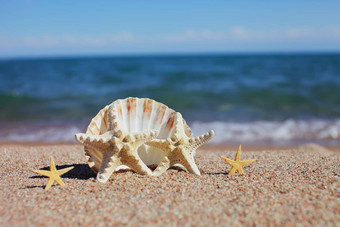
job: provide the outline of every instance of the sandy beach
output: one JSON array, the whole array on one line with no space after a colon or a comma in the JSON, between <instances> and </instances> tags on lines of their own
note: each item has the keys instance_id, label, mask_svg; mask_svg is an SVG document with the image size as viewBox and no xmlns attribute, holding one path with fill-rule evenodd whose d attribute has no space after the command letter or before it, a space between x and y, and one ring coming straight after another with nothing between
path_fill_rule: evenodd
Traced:
<instances>
[{"instance_id":1,"label":"sandy beach","mask_svg":"<svg viewBox=\"0 0 340 227\"><path fill-rule=\"evenodd\" d=\"M202 175L198 176L180 170L172 169L157 177L144 176L128 171L116 172L105 185L95 181L95 175L86 163L82 146L69 144L48 145L36 144L0 144L0 226L58 226L127 225L134 226L151 225L182 226L188 224L197 226L220 225L243 225L247 226L260 225L294 226L301 224L306 225L335 226L340 223L340 175L339 148L328 149L314 144L288 148L243 147L241 159L256 159L257 161L244 168L245 174L228 176L229 166L221 160L220 155L233 159L238 147L213 147L205 146L197 151L196 162ZM50 156L54 157L57 169L73 166L75 168L61 177L67 186L61 187L55 183L48 191L43 191L48 179L32 172L31 169L48 169Z\"/></svg>"}]
</instances>

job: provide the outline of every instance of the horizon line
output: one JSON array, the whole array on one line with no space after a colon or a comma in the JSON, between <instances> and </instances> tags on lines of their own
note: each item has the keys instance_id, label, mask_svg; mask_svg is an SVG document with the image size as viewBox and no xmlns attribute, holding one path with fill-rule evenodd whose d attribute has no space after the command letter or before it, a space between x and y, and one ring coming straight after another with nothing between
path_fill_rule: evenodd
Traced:
<instances>
[{"instance_id":1,"label":"horizon line","mask_svg":"<svg viewBox=\"0 0 340 227\"><path fill-rule=\"evenodd\" d=\"M108 57L117 58L123 58L146 57L176 57L207 56L216 56L251 55L299 55L319 55L326 54L335 55L340 54L340 49L338 50L284 50L262 51L224 51L219 52L215 51L197 52L160 52L138 53L116 53L118 54L110 53L98 53L76 54L52 54L30 55L4 56L0 56L0 61L7 60L28 60L51 59L62 59L91 58L110 58Z\"/></svg>"}]
</instances>

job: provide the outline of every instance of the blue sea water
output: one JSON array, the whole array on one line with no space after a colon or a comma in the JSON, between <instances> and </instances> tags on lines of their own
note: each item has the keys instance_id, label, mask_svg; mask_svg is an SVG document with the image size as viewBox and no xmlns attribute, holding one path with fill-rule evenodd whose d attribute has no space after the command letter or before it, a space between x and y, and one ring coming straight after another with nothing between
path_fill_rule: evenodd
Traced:
<instances>
[{"instance_id":1,"label":"blue sea water","mask_svg":"<svg viewBox=\"0 0 340 227\"><path fill-rule=\"evenodd\" d=\"M214 129L216 135L212 143L272 144L284 144L310 142L319 142L329 145L340 145L340 54L297 54L253 55L226 55L103 57L0 60L0 140L29 141L73 141L73 133L85 130L90 120L101 108L119 98L134 97L148 97L163 103L181 113L197 135L209 129Z\"/></svg>"}]
</instances>

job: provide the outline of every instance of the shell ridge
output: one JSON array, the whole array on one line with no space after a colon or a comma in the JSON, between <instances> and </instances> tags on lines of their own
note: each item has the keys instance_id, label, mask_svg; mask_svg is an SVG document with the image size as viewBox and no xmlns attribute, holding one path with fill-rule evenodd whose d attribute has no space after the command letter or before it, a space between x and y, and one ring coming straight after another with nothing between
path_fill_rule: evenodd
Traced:
<instances>
[{"instance_id":1,"label":"shell ridge","mask_svg":"<svg viewBox=\"0 0 340 227\"><path fill-rule=\"evenodd\" d=\"M150 129L148 128L153 128L152 122L156 121L155 120L155 111L151 111L151 112L150 116L148 120L148 124L147 128ZM151 108L152 110L156 108L156 103L152 100L150 99Z\"/></svg>"},{"instance_id":2,"label":"shell ridge","mask_svg":"<svg viewBox=\"0 0 340 227\"><path fill-rule=\"evenodd\" d=\"M142 99L144 100L138 103L141 105L139 109L141 109L142 110L140 114L141 116L141 131L142 131L146 130L145 123L145 119L146 115L145 110L146 112L146 99Z\"/></svg>"},{"instance_id":3,"label":"shell ridge","mask_svg":"<svg viewBox=\"0 0 340 227\"><path fill-rule=\"evenodd\" d=\"M137 132L142 131L143 131L143 121L141 120L139 125L137 119L143 119L142 116L143 111L139 110L141 109L141 102L142 100L137 99L136 102L136 118L135 122L136 130Z\"/></svg>"},{"instance_id":4,"label":"shell ridge","mask_svg":"<svg viewBox=\"0 0 340 227\"><path fill-rule=\"evenodd\" d=\"M160 129L159 118L159 114L160 116L162 109L161 111L162 106L158 103L154 103L157 104L157 111L155 111L154 121L152 122L157 123L159 124L154 124L153 129L154 127L157 131L158 130Z\"/></svg>"},{"instance_id":5,"label":"shell ridge","mask_svg":"<svg viewBox=\"0 0 340 227\"><path fill-rule=\"evenodd\" d=\"M165 113L165 117L163 122L162 123L160 130L160 134L159 134L158 138L166 138L171 136L171 132L172 128L170 124L170 127L168 127L168 123L172 124L171 123L172 121L171 116L172 112L174 111L169 108L167 108Z\"/></svg>"},{"instance_id":6,"label":"shell ridge","mask_svg":"<svg viewBox=\"0 0 340 227\"><path fill-rule=\"evenodd\" d=\"M121 113L122 125L120 125L120 129L126 131L130 128L129 125L129 115L127 114L126 107L126 102L122 102L120 99L119 102Z\"/></svg>"},{"instance_id":7,"label":"shell ridge","mask_svg":"<svg viewBox=\"0 0 340 227\"><path fill-rule=\"evenodd\" d=\"M136 124L136 101L135 103L134 98L131 97L127 99L126 103L127 107L127 111L129 120L129 124L128 131L133 132L137 131L136 130L135 128Z\"/></svg>"}]
</instances>

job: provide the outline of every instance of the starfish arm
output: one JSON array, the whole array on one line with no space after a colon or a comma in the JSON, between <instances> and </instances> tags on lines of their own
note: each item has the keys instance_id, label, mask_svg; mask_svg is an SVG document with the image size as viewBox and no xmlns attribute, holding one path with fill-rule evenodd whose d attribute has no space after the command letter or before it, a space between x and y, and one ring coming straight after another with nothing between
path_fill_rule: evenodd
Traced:
<instances>
[{"instance_id":1,"label":"starfish arm","mask_svg":"<svg viewBox=\"0 0 340 227\"><path fill-rule=\"evenodd\" d=\"M178 112L176 114L176 121L175 126L174 133L172 137L175 140L177 140L183 137L183 136L187 137L186 136L184 128L182 115Z\"/></svg>"},{"instance_id":2,"label":"starfish arm","mask_svg":"<svg viewBox=\"0 0 340 227\"><path fill-rule=\"evenodd\" d=\"M131 165L129 166L134 172L145 175L151 175L149 176L153 175L152 171L144 164L142 160L137 160L137 163L135 165Z\"/></svg>"},{"instance_id":3,"label":"starfish arm","mask_svg":"<svg viewBox=\"0 0 340 227\"><path fill-rule=\"evenodd\" d=\"M183 166L189 171L187 172L193 173L199 176L201 175L199 170L197 166L193 161L193 163L187 162L188 163L183 163Z\"/></svg>"},{"instance_id":4,"label":"starfish arm","mask_svg":"<svg viewBox=\"0 0 340 227\"><path fill-rule=\"evenodd\" d=\"M165 172L166 170L170 168L170 161L168 157L166 156L165 156L162 161L161 161L157 167L153 172L153 175L158 176Z\"/></svg>"},{"instance_id":5,"label":"starfish arm","mask_svg":"<svg viewBox=\"0 0 340 227\"><path fill-rule=\"evenodd\" d=\"M240 161L241 165L243 166L249 164L256 161L254 160L256 159L251 159L253 160L244 160Z\"/></svg>"},{"instance_id":6,"label":"starfish arm","mask_svg":"<svg viewBox=\"0 0 340 227\"><path fill-rule=\"evenodd\" d=\"M236 161L240 160L241 150L241 146L240 144L237 152L235 156L235 161Z\"/></svg>"},{"instance_id":7,"label":"starfish arm","mask_svg":"<svg viewBox=\"0 0 340 227\"><path fill-rule=\"evenodd\" d=\"M64 186L65 186L65 184L60 177L61 176L57 176L55 177L54 178L54 179L59 185Z\"/></svg>"},{"instance_id":8,"label":"starfish arm","mask_svg":"<svg viewBox=\"0 0 340 227\"><path fill-rule=\"evenodd\" d=\"M54 179L50 178L45 188L45 190L48 190L52 185L54 181Z\"/></svg>"},{"instance_id":9,"label":"starfish arm","mask_svg":"<svg viewBox=\"0 0 340 227\"><path fill-rule=\"evenodd\" d=\"M96 178L99 182L104 183L110 178L112 174L118 166L122 165L120 159L115 156L111 156L107 153L104 153L102 162Z\"/></svg>"},{"instance_id":10,"label":"starfish arm","mask_svg":"<svg viewBox=\"0 0 340 227\"><path fill-rule=\"evenodd\" d=\"M136 145L136 149L137 148L141 145L153 139L158 135L158 131L156 130L151 130L151 131L140 133L138 133L132 134L132 139L133 137Z\"/></svg>"},{"instance_id":11,"label":"starfish arm","mask_svg":"<svg viewBox=\"0 0 340 227\"><path fill-rule=\"evenodd\" d=\"M234 174L236 172L237 168L233 167L232 167L228 174L228 176L230 176Z\"/></svg>"},{"instance_id":12,"label":"starfish arm","mask_svg":"<svg viewBox=\"0 0 340 227\"><path fill-rule=\"evenodd\" d=\"M192 156L185 154L182 153L182 155L176 158L176 161L171 163L171 167L172 166L178 163L179 164L183 165L187 170L188 172L193 173L197 175L201 175L199 170Z\"/></svg>"},{"instance_id":13,"label":"starfish arm","mask_svg":"<svg viewBox=\"0 0 340 227\"><path fill-rule=\"evenodd\" d=\"M124 156L122 163L132 169L134 172L145 175L153 175L152 172L139 157L139 156L127 154L127 155Z\"/></svg>"},{"instance_id":14,"label":"starfish arm","mask_svg":"<svg viewBox=\"0 0 340 227\"><path fill-rule=\"evenodd\" d=\"M82 133L79 133L75 135L75 139L80 143L84 145L92 148L97 149L101 151L105 150L110 146L109 142L112 138L113 136L109 133L111 132L108 132L102 135L90 135Z\"/></svg>"},{"instance_id":15,"label":"starfish arm","mask_svg":"<svg viewBox=\"0 0 340 227\"><path fill-rule=\"evenodd\" d=\"M56 172L56 167L52 156L50 158L50 171L54 172L55 170Z\"/></svg>"},{"instance_id":16,"label":"starfish arm","mask_svg":"<svg viewBox=\"0 0 340 227\"><path fill-rule=\"evenodd\" d=\"M191 142L191 148L192 150L196 150L197 148L201 146L205 143L209 141L214 135L214 131L212 130L210 130L210 131L198 137L193 138L189 139L189 142Z\"/></svg>"},{"instance_id":17,"label":"starfish arm","mask_svg":"<svg viewBox=\"0 0 340 227\"><path fill-rule=\"evenodd\" d=\"M40 170L31 170L34 172L40 174L44 176L49 177L52 175L51 172L52 171Z\"/></svg>"},{"instance_id":18,"label":"starfish arm","mask_svg":"<svg viewBox=\"0 0 340 227\"><path fill-rule=\"evenodd\" d=\"M170 167L175 167L183 171L187 171L187 169L181 164L175 164Z\"/></svg>"},{"instance_id":19,"label":"starfish arm","mask_svg":"<svg viewBox=\"0 0 340 227\"><path fill-rule=\"evenodd\" d=\"M63 169L57 170L59 176L60 176L66 173L75 167L67 167L69 168L65 168Z\"/></svg>"},{"instance_id":20,"label":"starfish arm","mask_svg":"<svg viewBox=\"0 0 340 227\"><path fill-rule=\"evenodd\" d=\"M232 166L234 165L235 161L232 160L221 156L222 159L228 164Z\"/></svg>"},{"instance_id":21,"label":"starfish arm","mask_svg":"<svg viewBox=\"0 0 340 227\"><path fill-rule=\"evenodd\" d=\"M160 149L164 151L167 149L165 148L168 148L170 144L168 140L160 139L154 139L152 140L151 140L147 142L146 141L146 145Z\"/></svg>"},{"instance_id":22,"label":"starfish arm","mask_svg":"<svg viewBox=\"0 0 340 227\"><path fill-rule=\"evenodd\" d=\"M108 129L107 130L109 131L114 130L112 131L118 130L118 120L117 122L118 117L116 109L114 106L115 105L111 105L108 109L107 114Z\"/></svg>"}]
</instances>

